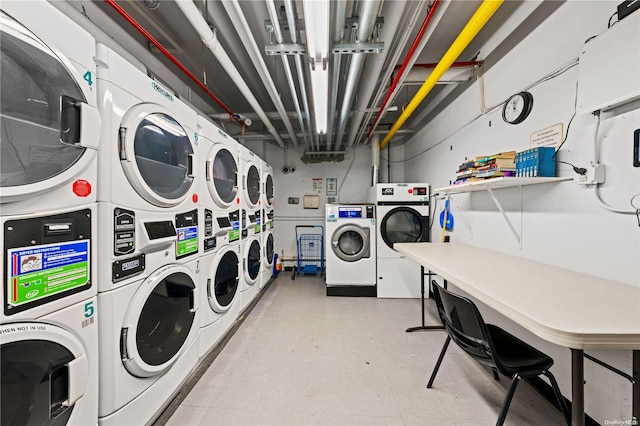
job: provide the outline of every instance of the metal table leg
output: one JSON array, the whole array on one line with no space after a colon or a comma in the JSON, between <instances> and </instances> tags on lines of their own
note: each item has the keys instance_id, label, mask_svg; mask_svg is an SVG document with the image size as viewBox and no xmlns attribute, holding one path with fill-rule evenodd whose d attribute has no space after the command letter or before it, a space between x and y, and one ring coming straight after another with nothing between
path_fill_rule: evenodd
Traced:
<instances>
[{"instance_id":1,"label":"metal table leg","mask_svg":"<svg viewBox=\"0 0 640 426\"><path fill-rule=\"evenodd\" d=\"M584 363L583 350L571 348L571 352L572 362L571 360L572 370L572 405L571 422L572 426L584 426L585 419L584 410Z\"/></svg>"},{"instance_id":2,"label":"metal table leg","mask_svg":"<svg viewBox=\"0 0 640 426\"><path fill-rule=\"evenodd\" d=\"M632 386L632 419L638 421L640 420L640 350L632 350L632 375L636 382Z\"/></svg>"},{"instance_id":3,"label":"metal table leg","mask_svg":"<svg viewBox=\"0 0 640 426\"><path fill-rule=\"evenodd\" d=\"M431 271L425 274L424 266L421 266L421 306L422 322L420 326L412 327L406 329L406 332L423 331L444 330L444 327L441 325L430 326L426 326L425 321L425 280L424 278L427 274L429 278L433 275ZM446 279L445 281L445 288L446 286Z\"/></svg>"}]
</instances>

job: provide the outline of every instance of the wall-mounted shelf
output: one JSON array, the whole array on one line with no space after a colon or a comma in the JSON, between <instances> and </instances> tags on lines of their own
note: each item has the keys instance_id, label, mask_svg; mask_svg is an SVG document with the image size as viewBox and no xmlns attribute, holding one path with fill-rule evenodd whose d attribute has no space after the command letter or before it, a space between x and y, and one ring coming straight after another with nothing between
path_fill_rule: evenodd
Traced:
<instances>
[{"instance_id":1,"label":"wall-mounted shelf","mask_svg":"<svg viewBox=\"0 0 640 426\"><path fill-rule=\"evenodd\" d=\"M500 202L492 190L513 187L518 187L522 190L522 186L572 180L572 177L500 177L496 178L456 185L435 189L434 193L448 196L451 194L466 193L480 191L487 191L498 209L507 223L518 243L521 247L521 235L511 221L504 210ZM521 194L521 203L520 207L522 212L522 191Z\"/></svg>"},{"instance_id":2,"label":"wall-mounted shelf","mask_svg":"<svg viewBox=\"0 0 640 426\"><path fill-rule=\"evenodd\" d=\"M493 189L523 186L527 185L549 183L573 179L570 177L499 177L485 180L435 189L434 192L440 194L448 194L463 193Z\"/></svg>"}]
</instances>

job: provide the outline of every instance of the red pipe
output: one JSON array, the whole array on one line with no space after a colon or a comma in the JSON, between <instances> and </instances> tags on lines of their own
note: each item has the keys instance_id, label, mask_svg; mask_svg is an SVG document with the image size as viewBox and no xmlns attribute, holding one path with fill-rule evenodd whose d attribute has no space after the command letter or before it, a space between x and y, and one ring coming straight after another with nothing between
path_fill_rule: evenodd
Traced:
<instances>
[{"instance_id":1,"label":"red pipe","mask_svg":"<svg viewBox=\"0 0 640 426\"><path fill-rule=\"evenodd\" d=\"M439 4L440 0L435 0L426 17L419 31L400 68L400 70L390 87L384 100L370 128L367 138L369 139L378 122L384 109L397 85L398 82L402 74L407 66L410 59L414 53L427 28L429 23L433 16Z\"/></svg>"},{"instance_id":2,"label":"red pipe","mask_svg":"<svg viewBox=\"0 0 640 426\"><path fill-rule=\"evenodd\" d=\"M132 25L170 60L204 91L228 113L231 119L240 122L244 127L244 122L238 118L236 114L229 108L214 94L193 74L183 65L163 46L132 17L120 6L113 0L103 0L108 4L114 8L120 15Z\"/></svg>"}]
</instances>

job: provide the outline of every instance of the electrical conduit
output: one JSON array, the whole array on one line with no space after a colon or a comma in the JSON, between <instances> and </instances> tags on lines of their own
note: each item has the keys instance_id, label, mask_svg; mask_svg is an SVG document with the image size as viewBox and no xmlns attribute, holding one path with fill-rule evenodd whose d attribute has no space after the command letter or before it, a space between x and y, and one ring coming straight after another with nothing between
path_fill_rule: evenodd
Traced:
<instances>
[{"instance_id":1,"label":"electrical conduit","mask_svg":"<svg viewBox=\"0 0 640 426\"><path fill-rule=\"evenodd\" d=\"M255 97L228 55L220 45L215 34L211 29L206 21L202 16L193 1L183 1L177 0L176 4L188 20L199 35L202 41L213 54L229 75L266 127L269 132L274 138L280 147L284 148L285 144Z\"/></svg>"},{"instance_id":2,"label":"electrical conduit","mask_svg":"<svg viewBox=\"0 0 640 426\"><path fill-rule=\"evenodd\" d=\"M291 138L294 145L298 147L298 141L277 89L264 60L261 52L251 32L249 25L237 0L222 0L222 4L230 17L247 52L256 69L260 75L274 105L281 116L288 133Z\"/></svg>"},{"instance_id":3,"label":"electrical conduit","mask_svg":"<svg viewBox=\"0 0 640 426\"><path fill-rule=\"evenodd\" d=\"M380 148L384 148L399 129L413 113L418 106L432 89L440 78L459 56L487 22L504 1L502 0L484 0L472 17L445 54L436 67L418 91L380 144Z\"/></svg>"}]
</instances>

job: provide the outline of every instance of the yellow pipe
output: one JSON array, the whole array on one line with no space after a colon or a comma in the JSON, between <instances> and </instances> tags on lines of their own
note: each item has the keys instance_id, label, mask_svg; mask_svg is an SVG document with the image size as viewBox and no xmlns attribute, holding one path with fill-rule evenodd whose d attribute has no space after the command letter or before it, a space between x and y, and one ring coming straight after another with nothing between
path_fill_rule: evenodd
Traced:
<instances>
[{"instance_id":1,"label":"yellow pipe","mask_svg":"<svg viewBox=\"0 0 640 426\"><path fill-rule=\"evenodd\" d=\"M382 141L380 143L380 149L384 148L399 129L413 113L418 106L433 88L437 82L450 67L487 22L498 8L503 2L503 0L484 0L477 10L429 76L426 80Z\"/></svg>"}]
</instances>

